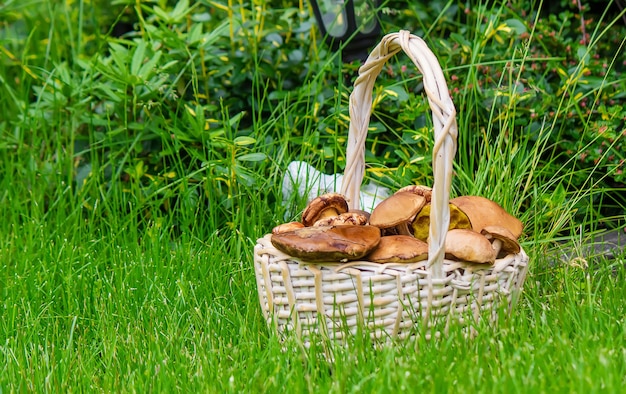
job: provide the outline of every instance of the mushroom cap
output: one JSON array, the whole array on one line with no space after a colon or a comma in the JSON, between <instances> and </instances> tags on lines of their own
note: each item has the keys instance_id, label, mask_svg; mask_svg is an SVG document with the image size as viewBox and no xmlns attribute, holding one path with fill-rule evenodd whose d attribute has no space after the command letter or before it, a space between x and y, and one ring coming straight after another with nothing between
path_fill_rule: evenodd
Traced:
<instances>
[{"instance_id":1,"label":"mushroom cap","mask_svg":"<svg viewBox=\"0 0 626 394\"><path fill-rule=\"evenodd\" d=\"M513 234L516 239L521 235L523 229L523 225L521 221L508 213L496 202L480 196L459 196L449 201L460 208L468 217L472 225L473 230L480 233L484 227L495 225L506 228Z\"/></svg>"},{"instance_id":2,"label":"mushroom cap","mask_svg":"<svg viewBox=\"0 0 626 394\"><path fill-rule=\"evenodd\" d=\"M348 205L344 196L337 193L326 193L315 198L309 202L302 214L302 223L306 226L311 226L315 222L326 216L335 216L348 211ZM330 212L330 215L326 215L327 212Z\"/></svg>"},{"instance_id":3,"label":"mushroom cap","mask_svg":"<svg viewBox=\"0 0 626 394\"><path fill-rule=\"evenodd\" d=\"M494 264L496 257L496 252L487 238L481 234L472 230L464 229L454 229L447 232L445 243L445 253L446 257L454 260L475 263L487 263Z\"/></svg>"},{"instance_id":4,"label":"mushroom cap","mask_svg":"<svg viewBox=\"0 0 626 394\"><path fill-rule=\"evenodd\" d=\"M486 226L480 232L489 240L496 251L498 258L503 257L509 254L515 254L520 253L521 247L514 235L506 228L498 226ZM497 248L495 240L499 240Z\"/></svg>"},{"instance_id":5,"label":"mushroom cap","mask_svg":"<svg viewBox=\"0 0 626 394\"><path fill-rule=\"evenodd\" d=\"M312 226L320 226L343 225L365 225L368 221L368 217L358 212L353 212L345 212L337 216L332 216L321 219L315 222Z\"/></svg>"},{"instance_id":6,"label":"mushroom cap","mask_svg":"<svg viewBox=\"0 0 626 394\"><path fill-rule=\"evenodd\" d=\"M426 241L429 235L430 219L431 204L426 204L420 211L412 223L413 235L420 240ZM466 229L471 229L471 224L467 215L456 206L451 203L449 204L450 220L448 230L459 228Z\"/></svg>"},{"instance_id":7,"label":"mushroom cap","mask_svg":"<svg viewBox=\"0 0 626 394\"><path fill-rule=\"evenodd\" d=\"M428 244L411 236L403 235L391 235L382 237L378 245L366 258L369 261L380 263L411 263L427 259L428 255Z\"/></svg>"},{"instance_id":8,"label":"mushroom cap","mask_svg":"<svg viewBox=\"0 0 626 394\"><path fill-rule=\"evenodd\" d=\"M368 223L371 215L369 211L358 209L351 209L347 212L356 213L362 215L367 218L367 221Z\"/></svg>"},{"instance_id":9,"label":"mushroom cap","mask_svg":"<svg viewBox=\"0 0 626 394\"><path fill-rule=\"evenodd\" d=\"M277 234L272 234L271 242L277 249L289 255L308 261L323 261L334 262L361 259L375 248L380 240L380 229L373 226L338 225L332 226L305 227L288 232Z\"/></svg>"},{"instance_id":10,"label":"mushroom cap","mask_svg":"<svg viewBox=\"0 0 626 394\"><path fill-rule=\"evenodd\" d=\"M409 192L398 192L385 199L378 205L373 210L370 217L370 225L378 227L382 229L387 228L394 227L402 223L411 221L415 215L419 212L426 203L426 199L422 196Z\"/></svg>"},{"instance_id":11,"label":"mushroom cap","mask_svg":"<svg viewBox=\"0 0 626 394\"><path fill-rule=\"evenodd\" d=\"M409 185L401 188L396 191L396 193L405 192L410 192L419 195L423 196L428 204L431 200L432 192L432 188L422 185Z\"/></svg>"},{"instance_id":12,"label":"mushroom cap","mask_svg":"<svg viewBox=\"0 0 626 394\"><path fill-rule=\"evenodd\" d=\"M304 225L300 222L293 221L291 222L283 223L276 226L272 229L272 234L282 233L295 230L296 229L304 227Z\"/></svg>"}]
</instances>

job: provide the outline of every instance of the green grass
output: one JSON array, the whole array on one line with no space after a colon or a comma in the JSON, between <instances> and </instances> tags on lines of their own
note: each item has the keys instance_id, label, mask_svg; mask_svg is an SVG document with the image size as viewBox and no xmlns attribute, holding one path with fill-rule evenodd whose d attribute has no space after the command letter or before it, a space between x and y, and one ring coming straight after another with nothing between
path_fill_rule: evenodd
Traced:
<instances>
[{"instance_id":1,"label":"green grass","mask_svg":"<svg viewBox=\"0 0 626 394\"><path fill-rule=\"evenodd\" d=\"M268 331L261 318L251 264L251 242L246 236L213 234L204 239L184 237L170 244L162 230L152 227L139 237L136 227L129 226L128 231L91 229L76 217L67 221L29 222L17 227L12 240L3 239L2 309L1 386L9 391L55 391L78 390L129 391L244 391L254 387L262 391L335 392L392 392L396 389L471 392L620 392L626 375L625 333L624 328L626 281L623 263L597 259L586 270L573 265L553 267L531 250L531 274L526 283L524 298L514 314L492 330L485 327L476 338L468 340L456 330L441 340L400 343L378 351L361 342L348 349L337 348L333 364L321 357L321 348L305 350L288 341L289 351L283 352L281 342Z\"/></svg>"},{"instance_id":2,"label":"green grass","mask_svg":"<svg viewBox=\"0 0 626 394\"><path fill-rule=\"evenodd\" d=\"M348 85L343 83L346 68L314 42L302 49L315 63L302 72L302 88L284 89L291 76L268 51L273 45L258 31L245 37L253 52L250 64L238 57L224 63L219 56L234 56L238 47L215 54L212 47L187 49L188 42L166 23L149 6L135 8L153 29L144 39L149 44L166 42L163 47L138 44L114 47L95 31L105 11L80 0L77 7L43 1L0 6L6 29L0 37L0 82L0 94L0 393L25 392L388 392L425 390L431 392L621 392L626 380L626 255L553 264L546 256L558 240L576 249L578 232L598 228L598 221L614 219L600 215L603 194L619 192L619 186L575 189L573 179L582 177L591 187L608 175L594 168L580 172L569 159L564 166L553 156L549 136L562 131L559 121L576 100L564 97L561 113L532 124L513 102L492 102L480 133L472 129L472 116L482 108L477 70L482 52L461 68L451 63L445 72L467 71L469 89L456 97L460 113L460 139L452 194L479 193L497 200L527 223L523 244L530 257L530 270L519 307L492 327L483 326L471 340L455 329L438 341L420 338L375 349L366 339L332 349L333 361L324 356L323 343L304 350L293 338L283 343L263 320L256 290L252 252L255 240L285 218L285 211L304 206L301 197L282 198L280 184L284 167L292 160L305 160L326 171L340 171L344 154ZM429 143L419 139L423 121L386 118L382 103L371 138L391 152L410 156L404 167L386 167L382 160L373 162L368 177L396 187L412 178L429 180ZM213 71L237 79L232 63L254 73L250 82L254 107L239 111L237 92L210 102L207 97L219 93L208 77ZM499 82L504 96L514 97L520 77L511 70L511 78ZM157 71L142 68L141 53L162 52ZM222 31L205 31L207 41L237 35L238 24L234 22ZM421 104L419 94L406 99L386 98L409 112ZM385 87L399 92L417 79L399 82L381 77ZM119 61L107 64L96 49L108 49ZM277 81L264 80L263 67L276 68ZM249 23L259 22L267 13L244 12ZM475 47L481 52L490 46L476 32ZM515 52L509 60L530 61L528 53ZM67 40L68 46L49 45L48 37ZM392 128L387 139L379 129L383 123ZM285 8L304 20L297 9ZM504 11L495 6L494 19Z\"/></svg>"}]
</instances>

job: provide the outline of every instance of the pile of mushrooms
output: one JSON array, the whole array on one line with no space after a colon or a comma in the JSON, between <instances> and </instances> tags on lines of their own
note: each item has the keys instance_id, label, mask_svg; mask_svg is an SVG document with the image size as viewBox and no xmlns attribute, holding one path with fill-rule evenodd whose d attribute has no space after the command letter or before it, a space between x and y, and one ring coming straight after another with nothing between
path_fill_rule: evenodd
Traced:
<instances>
[{"instance_id":1,"label":"pile of mushrooms","mask_svg":"<svg viewBox=\"0 0 626 394\"><path fill-rule=\"evenodd\" d=\"M426 260L428 256L428 239L430 220L431 188L416 185L404 187L383 201L370 213L358 210L350 210L343 195L335 193L327 193L312 200L302 213L301 221L281 224L272 229L271 242L278 250L306 261L345 262L353 260L364 260L380 263L410 263ZM480 196L462 196L450 200L450 223L445 244L445 255L447 259L472 263L493 264L496 259L520 252L519 238L523 229L522 223L493 201Z\"/></svg>"}]
</instances>

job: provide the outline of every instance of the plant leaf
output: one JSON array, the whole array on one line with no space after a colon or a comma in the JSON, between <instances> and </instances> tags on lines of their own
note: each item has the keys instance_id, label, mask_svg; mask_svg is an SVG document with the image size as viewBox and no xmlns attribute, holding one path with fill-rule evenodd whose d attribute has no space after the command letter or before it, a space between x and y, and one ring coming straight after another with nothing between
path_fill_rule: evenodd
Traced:
<instances>
[{"instance_id":1,"label":"plant leaf","mask_svg":"<svg viewBox=\"0 0 626 394\"><path fill-rule=\"evenodd\" d=\"M268 156L264 153L258 152L254 153L250 153L241 155L236 158L236 159L240 161L251 162L257 162L265 160Z\"/></svg>"},{"instance_id":2,"label":"plant leaf","mask_svg":"<svg viewBox=\"0 0 626 394\"><path fill-rule=\"evenodd\" d=\"M236 144L234 145L242 146L254 144L256 141L256 139L252 137L248 136L238 136L240 137L236 137L233 142Z\"/></svg>"},{"instance_id":3,"label":"plant leaf","mask_svg":"<svg viewBox=\"0 0 626 394\"><path fill-rule=\"evenodd\" d=\"M131 62L130 72L132 76L133 75L138 76L140 69L145 57L146 42L142 40L138 44L134 52Z\"/></svg>"}]
</instances>

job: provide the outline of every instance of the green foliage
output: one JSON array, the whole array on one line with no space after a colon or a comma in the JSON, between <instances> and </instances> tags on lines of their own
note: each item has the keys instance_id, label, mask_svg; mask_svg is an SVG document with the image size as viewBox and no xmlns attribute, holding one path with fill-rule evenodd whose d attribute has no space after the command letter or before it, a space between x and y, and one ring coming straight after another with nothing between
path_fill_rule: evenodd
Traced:
<instances>
[{"instance_id":1,"label":"green foliage","mask_svg":"<svg viewBox=\"0 0 626 394\"><path fill-rule=\"evenodd\" d=\"M449 88L457 107L460 127L458 165L459 175L472 174L484 179L484 158L490 156L489 151L505 153L504 162L516 159L504 152L523 149L522 157L530 158L539 153L539 159L526 169L533 171L533 182L541 187L546 196L541 199L551 199L565 191L565 202L577 213L572 223L581 220L591 208L602 216L621 218L624 211L624 155L622 151L626 119L623 112L626 85L624 55L624 12L611 3L587 5L580 9L568 2L556 8L538 2L519 1L515 2L497 2L487 5L480 3L433 2L412 5L411 11L395 12L395 16L413 13L420 16L404 24L390 19L385 30L394 30L390 25L406 28L424 36L439 58L448 76ZM488 182L468 184L472 176L458 186L460 191L490 195L489 184L495 184L512 175L505 173L492 175ZM393 105L382 107L386 117L399 119L416 109ZM408 77L396 67L390 75L401 81ZM402 166L401 156L391 156L390 167ZM581 202L581 190L589 192L592 199ZM493 195L506 201L506 192L499 191ZM411 123L396 126L401 130L411 130ZM550 228L548 221L542 221L541 227Z\"/></svg>"},{"instance_id":2,"label":"green foliage","mask_svg":"<svg viewBox=\"0 0 626 394\"><path fill-rule=\"evenodd\" d=\"M19 144L33 137L27 130L58 130L57 142L74 158L72 176L87 206L95 206L102 195L97 183L106 181L109 193L141 193L143 203L162 205L165 211L179 206L176 196L182 191L191 195L196 212L207 206L219 207L214 224L225 225L245 194L267 189L255 184L257 176L278 181L280 174L270 168L284 166L293 153L328 173L342 171L347 122L348 81L356 75L358 63L341 65L338 54L317 43L315 24L307 6L212 2L115 2L112 7L81 0L76 8L68 3L40 3L46 7L30 7L11 2L0 11L5 17L3 79L20 82L21 90L3 83L2 109L17 116L3 120L12 133L6 140ZM564 187L569 204L578 205L577 191L592 185L600 192L593 199L601 216L614 216L624 209L623 192L604 192L624 185L623 127L624 119L623 35L609 33L624 28L619 16L563 5L557 12L542 10L542 4L523 1L494 5L434 1L427 4L385 3L381 18L384 32L404 28L424 36L447 72L450 91L458 109L460 129L457 191L502 197L507 194L485 186L512 174L494 174L478 182L487 145L495 151L524 149L521 155L534 158L533 145L543 146L539 159L527 162L536 182L546 184L546 197ZM374 109L367 148L368 176L394 189L412 182L430 184L431 128L428 105L420 89L420 74L402 55L390 62L376 84ZM528 204L518 199L504 203L510 209L528 210ZM270 191L266 198L271 203L282 198ZM50 45L51 39L68 45ZM550 227L549 220L539 226Z\"/></svg>"}]
</instances>

